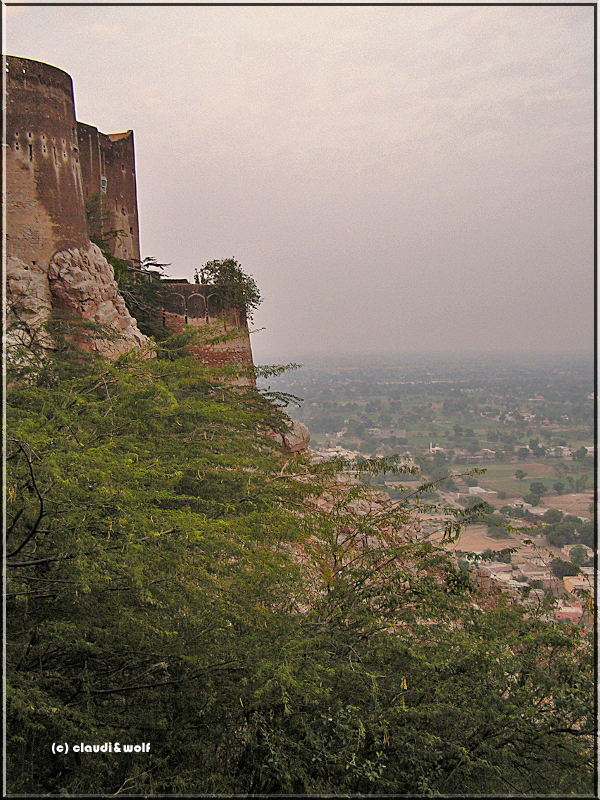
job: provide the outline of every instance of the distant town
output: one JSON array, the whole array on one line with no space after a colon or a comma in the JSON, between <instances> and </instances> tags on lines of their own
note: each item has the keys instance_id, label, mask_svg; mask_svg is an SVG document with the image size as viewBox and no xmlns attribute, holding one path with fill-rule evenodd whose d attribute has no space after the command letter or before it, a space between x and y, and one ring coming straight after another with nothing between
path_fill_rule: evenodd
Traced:
<instances>
[{"instance_id":1,"label":"distant town","mask_svg":"<svg viewBox=\"0 0 600 800\"><path fill-rule=\"evenodd\" d=\"M435 538L444 529L445 509L467 509L479 503L482 513L479 519L464 528L459 541L451 545L460 567L466 570L484 587L493 585L527 603L543 603L548 594L559 599L547 612L557 619L573 621L587 629L593 624L591 597L596 559L594 532L596 499L594 483L594 383L590 362L565 358L537 362L483 361L409 361L380 365L303 367L269 382L272 387L302 398L301 405L290 405L287 413L310 428L312 456L317 460L340 458L350 461L397 455L401 466L417 469L396 476L380 472L370 480L381 504L398 504L425 482L434 484L423 494L429 503L435 503L439 513L423 514L422 533Z\"/></svg>"}]
</instances>

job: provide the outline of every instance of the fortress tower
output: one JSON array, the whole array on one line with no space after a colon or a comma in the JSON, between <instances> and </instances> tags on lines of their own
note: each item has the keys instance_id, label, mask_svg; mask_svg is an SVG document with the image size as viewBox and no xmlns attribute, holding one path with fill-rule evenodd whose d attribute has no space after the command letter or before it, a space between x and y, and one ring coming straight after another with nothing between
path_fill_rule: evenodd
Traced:
<instances>
[{"instance_id":1,"label":"fortress tower","mask_svg":"<svg viewBox=\"0 0 600 800\"><path fill-rule=\"evenodd\" d=\"M4 143L6 170L6 272L9 301L9 323L19 319L33 329L45 323L55 308L116 332L118 338L104 337L80 346L113 357L146 341L129 312L114 280L113 270L99 248L89 240L91 236L103 239L103 249L135 268L140 260L139 233L133 132L102 134L97 128L76 121L72 79L62 70L40 62L9 56L5 58L6 86L6 138ZM194 354L204 363L253 365L246 315L240 310L223 307L208 287L172 280L162 313L163 326L178 332L186 324L200 327L213 324L221 334L236 331L228 341L197 347ZM241 378L239 383L255 385L253 378Z\"/></svg>"},{"instance_id":2,"label":"fortress tower","mask_svg":"<svg viewBox=\"0 0 600 800\"><path fill-rule=\"evenodd\" d=\"M108 241L108 250L120 258L136 265L140 257L133 132L105 135L96 128L76 121L72 81L69 75L58 68L39 62L8 56L6 60L6 161L8 198L7 207L7 257L15 256L26 262L48 262L55 252L74 247L80 248L90 244L85 205L96 203L101 224L97 233L105 234L110 230L117 230L117 235Z\"/></svg>"},{"instance_id":3,"label":"fortress tower","mask_svg":"<svg viewBox=\"0 0 600 800\"><path fill-rule=\"evenodd\" d=\"M127 309L115 282L112 268L96 245L91 243L85 204L97 191L102 210L113 212L108 227L124 231L109 243L114 254L131 260L139 258L139 245L132 133L105 136L89 126L81 126L76 121L72 81L69 75L56 67L26 59L9 56L5 59L6 98L6 135L4 143L6 179L6 219L5 242L9 345L12 326L26 324L29 330L36 330L46 322L55 309L104 327L111 335L78 341L79 346L113 357L146 341ZM81 148L80 133L85 146Z\"/></svg>"},{"instance_id":4,"label":"fortress tower","mask_svg":"<svg viewBox=\"0 0 600 800\"><path fill-rule=\"evenodd\" d=\"M113 255L135 266L140 263L140 256L133 130L115 134L102 134L97 128L78 122L77 129L85 206L96 205L99 213L101 233L105 235L111 230L116 230L116 236L109 238L106 243Z\"/></svg>"},{"instance_id":5,"label":"fortress tower","mask_svg":"<svg viewBox=\"0 0 600 800\"><path fill-rule=\"evenodd\" d=\"M48 265L55 252L71 248L83 248L89 246L72 83L70 76L61 70L43 63L8 56L6 63L6 181L7 191L6 214L6 253L8 262L15 257L29 266Z\"/></svg>"}]
</instances>

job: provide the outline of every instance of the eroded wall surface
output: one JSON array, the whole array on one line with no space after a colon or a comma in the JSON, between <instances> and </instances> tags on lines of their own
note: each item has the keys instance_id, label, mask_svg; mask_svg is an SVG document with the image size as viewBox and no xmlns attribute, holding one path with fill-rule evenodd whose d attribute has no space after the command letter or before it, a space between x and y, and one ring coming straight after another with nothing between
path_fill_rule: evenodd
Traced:
<instances>
[{"instance_id":1,"label":"eroded wall surface","mask_svg":"<svg viewBox=\"0 0 600 800\"><path fill-rule=\"evenodd\" d=\"M117 134L103 134L93 126L78 122L77 127L84 198L86 204L93 202L97 203L102 217L102 233L106 235L111 230L116 230L116 236L109 238L107 244L113 255L135 266L139 265L140 255L134 141L133 131Z\"/></svg>"},{"instance_id":2,"label":"eroded wall surface","mask_svg":"<svg viewBox=\"0 0 600 800\"><path fill-rule=\"evenodd\" d=\"M172 281L166 284L168 294L164 301L163 314L163 324L174 333L182 331L185 325L206 329L208 335L236 334L226 341L203 345L199 344L192 348L194 355L204 363L215 366L238 365L252 367L253 360L246 315L244 310L232 308L225 308L212 287L200 284L191 284L185 281ZM240 385L256 385L254 377L239 377L236 382Z\"/></svg>"},{"instance_id":3,"label":"eroded wall surface","mask_svg":"<svg viewBox=\"0 0 600 800\"><path fill-rule=\"evenodd\" d=\"M16 258L32 266L47 264L54 253L67 248L88 246L88 238L71 77L61 70L46 64L8 56L6 64L6 173L7 189L6 212L6 252L8 259Z\"/></svg>"},{"instance_id":4,"label":"eroded wall surface","mask_svg":"<svg viewBox=\"0 0 600 800\"><path fill-rule=\"evenodd\" d=\"M71 77L63 71L45 63L9 56L5 60L6 88L6 136L4 144L6 171L6 221L5 240L7 296L9 316L9 330L19 324L41 326L55 309L76 314L83 319L105 327L111 335L103 345L97 340L90 340L89 346L112 358L146 341L125 306L114 280L113 270L97 247L90 242L86 214L82 164ZM120 147L130 151L130 164L133 158L133 138L127 137ZM87 293L87 302L81 299Z\"/></svg>"}]
</instances>

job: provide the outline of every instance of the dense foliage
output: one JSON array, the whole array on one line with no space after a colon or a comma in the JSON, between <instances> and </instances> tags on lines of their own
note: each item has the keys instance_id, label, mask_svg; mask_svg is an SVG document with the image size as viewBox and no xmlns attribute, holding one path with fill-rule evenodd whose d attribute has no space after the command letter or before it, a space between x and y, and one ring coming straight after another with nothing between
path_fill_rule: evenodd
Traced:
<instances>
[{"instance_id":1,"label":"dense foliage","mask_svg":"<svg viewBox=\"0 0 600 800\"><path fill-rule=\"evenodd\" d=\"M577 629L547 621L545 607L525 609L500 596L480 596L466 572L455 567L442 548L419 535L419 493L395 510L369 507L369 486L336 481L343 463L316 464L278 449L264 434L286 424L281 411L254 390L233 389L171 342L153 359L138 351L109 364L58 347L39 360L9 353L7 424L7 711L9 792L22 794L379 793L410 794L593 794L593 672L591 643ZM52 743L151 743L150 753L51 753ZM401 471L392 461L361 461L363 472ZM458 515L445 533L454 538L461 520Z\"/></svg>"},{"instance_id":2,"label":"dense foliage","mask_svg":"<svg viewBox=\"0 0 600 800\"><path fill-rule=\"evenodd\" d=\"M244 311L251 320L253 313L262 301L260 292L254 279L243 271L239 263L233 258L208 261L196 274L196 279L199 283L213 287L214 293L218 296L225 307L233 307Z\"/></svg>"}]
</instances>

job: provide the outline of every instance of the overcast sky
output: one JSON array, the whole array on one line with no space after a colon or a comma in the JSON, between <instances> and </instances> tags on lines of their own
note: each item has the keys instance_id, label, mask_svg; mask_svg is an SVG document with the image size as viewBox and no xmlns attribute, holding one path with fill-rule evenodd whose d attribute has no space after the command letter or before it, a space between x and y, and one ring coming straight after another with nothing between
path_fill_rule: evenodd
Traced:
<instances>
[{"instance_id":1,"label":"overcast sky","mask_svg":"<svg viewBox=\"0 0 600 800\"><path fill-rule=\"evenodd\" d=\"M77 118L108 133L134 129L142 254L172 263L171 276L192 278L195 268L212 259L234 256L258 283L265 302L255 314L253 344L256 362L300 360L307 354L497 351L590 352L593 340L593 74L593 6L184 7L52 6L7 7L5 52L55 65L73 76Z\"/></svg>"}]
</instances>

